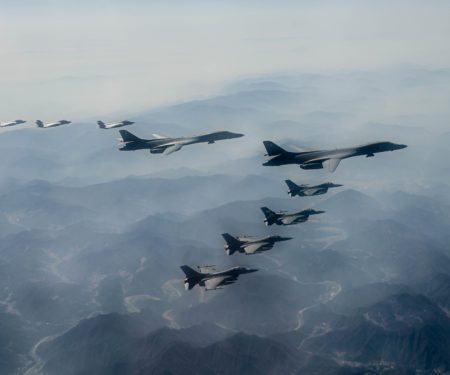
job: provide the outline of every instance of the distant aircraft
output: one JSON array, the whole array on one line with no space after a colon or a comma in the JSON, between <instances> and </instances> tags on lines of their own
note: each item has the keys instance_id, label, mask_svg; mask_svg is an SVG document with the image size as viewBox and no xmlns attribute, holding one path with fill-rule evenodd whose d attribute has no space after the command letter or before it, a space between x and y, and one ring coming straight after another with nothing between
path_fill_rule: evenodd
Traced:
<instances>
[{"instance_id":1,"label":"distant aircraft","mask_svg":"<svg viewBox=\"0 0 450 375\"><path fill-rule=\"evenodd\" d=\"M126 120L122 121L113 123L105 123L101 121L97 121L98 127L102 129L107 129L120 127L129 125L134 124L134 122Z\"/></svg>"},{"instance_id":2,"label":"distant aircraft","mask_svg":"<svg viewBox=\"0 0 450 375\"><path fill-rule=\"evenodd\" d=\"M71 123L71 121L65 120L61 120L56 122L44 123L40 120L37 120L36 123L39 128L44 128L55 127Z\"/></svg>"},{"instance_id":3,"label":"distant aircraft","mask_svg":"<svg viewBox=\"0 0 450 375\"><path fill-rule=\"evenodd\" d=\"M277 235L273 235L267 236L257 239L246 237L238 237L236 238L227 233L222 234L222 235L226 242L225 248L228 255L233 255L236 251L247 254L247 255L269 250L273 248L275 242L291 240L291 237L282 237Z\"/></svg>"},{"instance_id":4,"label":"distant aircraft","mask_svg":"<svg viewBox=\"0 0 450 375\"><path fill-rule=\"evenodd\" d=\"M290 180L285 180L285 182L289 188L288 192L289 196L293 197L297 195L300 196L313 196L317 195L326 194L329 188L339 187L344 186L339 184L334 184L329 182L314 186L303 185L298 185Z\"/></svg>"},{"instance_id":5,"label":"distant aircraft","mask_svg":"<svg viewBox=\"0 0 450 375\"><path fill-rule=\"evenodd\" d=\"M262 212L264 213L265 217L264 223L269 226L273 224L280 225L291 225L304 222L308 220L310 215L314 215L323 213L326 211L316 211L312 209L308 209L298 212L290 214L286 213L282 211L275 212L266 207L261 207Z\"/></svg>"},{"instance_id":6,"label":"distant aircraft","mask_svg":"<svg viewBox=\"0 0 450 375\"><path fill-rule=\"evenodd\" d=\"M190 290L197 284L205 288L205 290L209 290L222 289L218 287L231 284L235 282L241 274L252 273L259 270L239 266L230 268L226 270L217 272L210 266L199 267L199 272L186 265L180 267L186 276L184 282L186 290Z\"/></svg>"},{"instance_id":7,"label":"distant aircraft","mask_svg":"<svg viewBox=\"0 0 450 375\"><path fill-rule=\"evenodd\" d=\"M0 127L5 127L12 126L20 124L27 122L23 120L14 120L16 121L12 121L0 123Z\"/></svg>"},{"instance_id":8,"label":"distant aircraft","mask_svg":"<svg viewBox=\"0 0 450 375\"><path fill-rule=\"evenodd\" d=\"M379 142L348 148L329 150L316 150L293 146L300 152L291 152L287 151L270 141L264 141L263 143L266 149L268 158L263 166L276 166L288 164L299 164L301 168L306 170L311 169L324 169L330 172L334 172L342 159L362 155L369 157L373 157L375 153L397 150L407 147L406 145L396 144L389 142Z\"/></svg>"},{"instance_id":9,"label":"distant aircraft","mask_svg":"<svg viewBox=\"0 0 450 375\"><path fill-rule=\"evenodd\" d=\"M220 140L242 137L243 134L226 131L221 131L197 136L189 137L171 138L153 133L154 139L142 139L125 130L120 130L124 145L120 150L125 151L133 151L143 149L149 149L151 153L162 153L164 156L180 150L183 146L197 143L206 142L210 144Z\"/></svg>"}]
</instances>

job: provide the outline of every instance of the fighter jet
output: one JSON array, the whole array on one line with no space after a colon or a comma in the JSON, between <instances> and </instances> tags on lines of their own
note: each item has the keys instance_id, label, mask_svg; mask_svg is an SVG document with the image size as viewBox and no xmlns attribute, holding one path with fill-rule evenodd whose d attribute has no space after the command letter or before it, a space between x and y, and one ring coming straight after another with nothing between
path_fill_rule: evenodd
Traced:
<instances>
[{"instance_id":1,"label":"fighter jet","mask_svg":"<svg viewBox=\"0 0 450 375\"><path fill-rule=\"evenodd\" d=\"M362 155L366 155L366 157L373 157L375 153L402 149L408 146L401 144L396 144L389 142L378 142L354 147L331 150L316 150L292 146L300 152L291 152L287 151L270 141L264 141L263 143L267 151L268 160L262 165L269 166L276 166L288 164L299 164L301 168L306 170L313 169L324 169L330 172L334 172L342 159Z\"/></svg>"},{"instance_id":2,"label":"fighter jet","mask_svg":"<svg viewBox=\"0 0 450 375\"><path fill-rule=\"evenodd\" d=\"M27 122L23 120L14 120L16 121L12 121L0 123L0 127L5 127L12 126L20 124Z\"/></svg>"},{"instance_id":3,"label":"fighter jet","mask_svg":"<svg viewBox=\"0 0 450 375\"><path fill-rule=\"evenodd\" d=\"M308 209L295 213L289 214L284 211L275 212L266 207L261 207L262 212L264 213L265 217L264 223L268 226L273 224L280 225L291 225L304 222L308 220L310 215L314 215L323 213L326 211L316 211L312 209Z\"/></svg>"},{"instance_id":4,"label":"fighter jet","mask_svg":"<svg viewBox=\"0 0 450 375\"><path fill-rule=\"evenodd\" d=\"M107 129L120 127L129 125L134 124L134 122L126 120L122 121L113 123L105 123L101 121L97 121L98 127L102 129Z\"/></svg>"},{"instance_id":5,"label":"fighter jet","mask_svg":"<svg viewBox=\"0 0 450 375\"><path fill-rule=\"evenodd\" d=\"M275 242L291 240L291 237L283 237L276 235L265 236L265 237L258 239L247 237L238 237L236 238L227 233L223 233L222 235L226 242L225 248L227 255L232 255L237 251L248 255L272 249L275 243Z\"/></svg>"},{"instance_id":6,"label":"fighter jet","mask_svg":"<svg viewBox=\"0 0 450 375\"><path fill-rule=\"evenodd\" d=\"M289 188L288 192L289 196L293 197L298 195L299 196L313 196L317 195L326 194L329 188L344 186L339 184L334 184L329 182L314 186L303 185L298 185L290 180L285 180L285 182Z\"/></svg>"},{"instance_id":7,"label":"fighter jet","mask_svg":"<svg viewBox=\"0 0 450 375\"><path fill-rule=\"evenodd\" d=\"M61 120L56 122L44 123L40 120L37 120L36 123L39 128L46 128L55 127L71 123L71 121L65 120Z\"/></svg>"},{"instance_id":8,"label":"fighter jet","mask_svg":"<svg viewBox=\"0 0 450 375\"><path fill-rule=\"evenodd\" d=\"M190 290L197 284L205 288L205 290L209 290L222 289L220 287L234 283L238 279L239 275L258 271L258 270L239 266L230 268L226 270L217 272L212 266L208 266L198 267L199 271L197 271L186 265L180 267L186 276L184 282L186 290Z\"/></svg>"},{"instance_id":9,"label":"fighter jet","mask_svg":"<svg viewBox=\"0 0 450 375\"><path fill-rule=\"evenodd\" d=\"M126 151L133 151L141 149L149 149L151 153L162 153L164 156L180 150L183 146L198 143L206 142L210 144L220 140L242 137L243 134L226 131L221 131L197 136L189 137L171 138L157 134L153 134L154 139L142 139L125 130L119 130L120 134L122 138L124 146L119 150Z\"/></svg>"}]
</instances>

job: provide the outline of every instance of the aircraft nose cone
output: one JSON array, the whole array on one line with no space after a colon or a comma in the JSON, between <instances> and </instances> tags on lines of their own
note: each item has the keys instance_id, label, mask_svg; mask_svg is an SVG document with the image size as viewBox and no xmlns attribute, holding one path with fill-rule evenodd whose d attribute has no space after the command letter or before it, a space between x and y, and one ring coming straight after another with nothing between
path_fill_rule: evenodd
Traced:
<instances>
[{"instance_id":1,"label":"aircraft nose cone","mask_svg":"<svg viewBox=\"0 0 450 375\"><path fill-rule=\"evenodd\" d=\"M256 272L259 270L257 269L247 268L246 271L247 273L251 273Z\"/></svg>"},{"instance_id":2,"label":"aircraft nose cone","mask_svg":"<svg viewBox=\"0 0 450 375\"><path fill-rule=\"evenodd\" d=\"M285 241L293 239L292 237L282 237L281 236L280 241Z\"/></svg>"},{"instance_id":3,"label":"aircraft nose cone","mask_svg":"<svg viewBox=\"0 0 450 375\"><path fill-rule=\"evenodd\" d=\"M241 133L233 133L233 135L235 138L242 137L245 135Z\"/></svg>"},{"instance_id":4,"label":"aircraft nose cone","mask_svg":"<svg viewBox=\"0 0 450 375\"><path fill-rule=\"evenodd\" d=\"M407 145L402 144L398 144L400 145L397 145L397 149L403 149L407 147Z\"/></svg>"}]
</instances>

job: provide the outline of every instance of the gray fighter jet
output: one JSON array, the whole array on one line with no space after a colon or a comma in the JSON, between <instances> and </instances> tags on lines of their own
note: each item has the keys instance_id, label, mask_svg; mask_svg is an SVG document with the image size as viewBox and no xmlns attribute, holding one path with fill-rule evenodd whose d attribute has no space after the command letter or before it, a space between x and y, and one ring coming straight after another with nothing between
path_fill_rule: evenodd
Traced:
<instances>
[{"instance_id":1,"label":"gray fighter jet","mask_svg":"<svg viewBox=\"0 0 450 375\"><path fill-rule=\"evenodd\" d=\"M222 235L226 242L225 248L227 255L231 255L238 251L238 252L247 254L247 255L269 250L273 248L275 242L291 240L291 237L283 237L276 235L265 236L265 237L258 239L247 237L234 237L227 233L223 233Z\"/></svg>"},{"instance_id":2,"label":"gray fighter jet","mask_svg":"<svg viewBox=\"0 0 450 375\"><path fill-rule=\"evenodd\" d=\"M46 128L55 127L63 125L70 124L71 122L72 121L65 120L61 120L56 122L44 123L40 120L37 120L36 123L39 128Z\"/></svg>"},{"instance_id":3,"label":"gray fighter jet","mask_svg":"<svg viewBox=\"0 0 450 375\"><path fill-rule=\"evenodd\" d=\"M143 149L149 149L151 153L162 153L164 156L180 150L183 146L198 143L206 142L210 144L220 140L242 137L243 134L226 131L221 131L197 136L189 137L171 138L153 133L154 139L142 139L125 130L121 130L119 131L123 141L123 147L119 150L126 151L133 151Z\"/></svg>"},{"instance_id":4,"label":"gray fighter jet","mask_svg":"<svg viewBox=\"0 0 450 375\"><path fill-rule=\"evenodd\" d=\"M406 145L396 144L389 142L378 142L354 147L331 150L315 150L293 146L300 152L291 152L287 151L270 141L264 141L263 143L266 149L268 158L263 165L268 166L276 166L288 164L299 164L301 168L306 170L311 169L324 169L330 172L334 172L342 159L362 155L366 155L366 157L373 157L375 153L397 150L407 147Z\"/></svg>"},{"instance_id":5,"label":"gray fighter jet","mask_svg":"<svg viewBox=\"0 0 450 375\"><path fill-rule=\"evenodd\" d=\"M299 196L313 196L317 195L326 194L329 188L344 186L339 184L334 184L329 182L314 186L303 185L298 185L290 180L285 180L289 190L288 191L289 196L293 197L298 195Z\"/></svg>"},{"instance_id":6,"label":"gray fighter jet","mask_svg":"<svg viewBox=\"0 0 450 375\"><path fill-rule=\"evenodd\" d=\"M16 121L12 121L0 123L0 127L5 127L12 126L20 124L27 122L23 120L14 120Z\"/></svg>"},{"instance_id":7,"label":"gray fighter jet","mask_svg":"<svg viewBox=\"0 0 450 375\"><path fill-rule=\"evenodd\" d=\"M134 122L126 120L122 121L113 123L105 123L101 121L97 121L98 127L102 129L107 129L120 127L129 125L134 124Z\"/></svg>"},{"instance_id":8,"label":"gray fighter jet","mask_svg":"<svg viewBox=\"0 0 450 375\"><path fill-rule=\"evenodd\" d=\"M308 209L300 211L295 213L289 214L284 211L275 212L266 207L261 207L262 212L264 213L265 217L264 223L269 226L273 224L280 225L291 225L304 222L308 220L310 215L314 215L323 213L326 211L316 211L312 209Z\"/></svg>"},{"instance_id":9,"label":"gray fighter jet","mask_svg":"<svg viewBox=\"0 0 450 375\"><path fill-rule=\"evenodd\" d=\"M222 289L220 287L234 283L238 279L239 275L258 271L258 270L239 266L230 268L226 270L217 272L212 266L207 266L199 267L199 272L186 265L180 267L186 276L184 282L186 290L190 290L197 284L205 288L205 290L209 290Z\"/></svg>"}]
</instances>

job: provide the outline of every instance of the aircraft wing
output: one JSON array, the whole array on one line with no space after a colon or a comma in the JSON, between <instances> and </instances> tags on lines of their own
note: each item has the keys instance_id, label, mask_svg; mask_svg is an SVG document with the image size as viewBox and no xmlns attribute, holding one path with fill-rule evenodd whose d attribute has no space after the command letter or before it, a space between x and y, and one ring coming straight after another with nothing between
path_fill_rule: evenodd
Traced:
<instances>
[{"instance_id":1,"label":"aircraft wing","mask_svg":"<svg viewBox=\"0 0 450 375\"><path fill-rule=\"evenodd\" d=\"M290 216L284 217L280 219L283 224L285 225L289 225L295 223L297 221L301 221L301 216L295 216L294 215Z\"/></svg>"},{"instance_id":2,"label":"aircraft wing","mask_svg":"<svg viewBox=\"0 0 450 375\"><path fill-rule=\"evenodd\" d=\"M179 143L177 144L175 144L168 147L164 150L163 155L168 155L174 152L178 151L182 148L183 144Z\"/></svg>"},{"instance_id":3,"label":"aircraft wing","mask_svg":"<svg viewBox=\"0 0 450 375\"><path fill-rule=\"evenodd\" d=\"M317 193L319 191L323 189L315 188L307 188L309 189L304 189L303 192L305 195L313 195Z\"/></svg>"},{"instance_id":4,"label":"aircraft wing","mask_svg":"<svg viewBox=\"0 0 450 375\"><path fill-rule=\"evenodd\" d=\"M327 160L326 159L323 163L322 161L323 168L329 172L334 172L342 159L338 158L332 158Z\"/></svg>"},{"instance_id":5,"label":"aircraft wing","mask_svg":"<svg viewBox=\"0 0 450 375\"><path fill-rule=\"evenodd\" d=\"M205 289L208 290L212 290L217 289L217 287L223 284L228 283L234 282L236 279L233 277L227 276L223 276L221 277L217 277L209 279L205 281Z\"/></svg>"},{"instance_id":6,"label":"aircraft wing","mask_svg":"<svg viewBox=\"0 0 450 375\"><path fill-rule=\"evenodd\" d=\"M265 246L269 245L269 243L264 243L260 242L262 243L258 243L247 245L249 246L244 246L244 250L246 254L253 254L257 252L257 251L261 249Z\"/></svg>"},{"instance_id":7,"label":"aircraft wing","mask_svg":"<svg viewBox=\"0 0 450 375\"><path fill-rule=\"evenodd\" d=\"M169 137L161 135L154 133L151 135L155 138L160 139L170 138Z\"/></svg>"}]
</instances>

